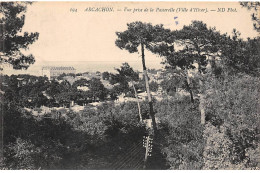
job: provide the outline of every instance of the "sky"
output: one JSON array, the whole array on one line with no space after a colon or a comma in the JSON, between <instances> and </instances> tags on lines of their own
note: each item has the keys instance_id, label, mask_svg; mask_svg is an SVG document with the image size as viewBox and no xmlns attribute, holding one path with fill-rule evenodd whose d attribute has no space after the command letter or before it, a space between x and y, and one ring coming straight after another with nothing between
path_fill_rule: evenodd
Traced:
<instances>
[{"instance_id":1,"label":"sky","mask_svg":"<svg viewBox=\"0 0 260 173\"><path fill-rule=\"evenodd\" d=\"M118 65L123 62L142 62L138 53L131 54L125 50L118 49L115 44L116 36L115 32L119 31L123 31L127 29L127 23L139 21L155 24L163 24L165 28L173 30L180 29L185 25L190 24L192 20L201 20L209 26L214 27L222 33L230 33L234 27L241 32L241 37L245 38L257 36L257 32L253 29L253 24L251 20L250 12L245 8L241 8L238 2L97 2L93 3L89 2L34 2L27 10L23 31L32 32L39 32L39 39L29 47L28 53L32 53L35 57L36 63L27 70L30 71L33 67L60 62L69 65L71 61L75 62L90 61L101 62L103 63L107 61L112 62ZM145 52L148 68L150 61L155 66L156 62L160 67L161 58L147 51ZM86 12L85 9L91 7L113 7L114 12ZM178 8L187 8L189 12L155 12L157 8L161 9ZM154 12L133 12L134 8L143 9L154 9ZM190 12L190 8L198 8L202 9L207 8L208 12ZM216 10L219 8L225 8L225 12L209 11ZM237 12L227 12L228 8L236 9ZM77 9L77 12L72 12L72 9ZM9 69L10 74L14 72ZM124 11L126 9L130 10L132 11ZM13 73L18 73L21 71L17 71Z\"/></svg>"}]
</instances>

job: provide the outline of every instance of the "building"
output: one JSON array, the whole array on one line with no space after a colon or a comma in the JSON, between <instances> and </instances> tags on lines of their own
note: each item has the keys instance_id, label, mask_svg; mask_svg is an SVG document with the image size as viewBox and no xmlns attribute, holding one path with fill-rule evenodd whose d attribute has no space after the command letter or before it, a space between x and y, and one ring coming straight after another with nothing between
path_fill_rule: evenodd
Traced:
<instances>
[{"instance_id":1,"label":"building","mask_svg":"<svg viewBox=\"0 0 260 173\"><path fill-rule=\"evenodd\" d=\"M44 66L46 67L42 67L42 76L45 76L49 78L47 79L53 79L57 77L62 74L72 74L70 73L74 74L76 73L76 69L73 67L60 67L48 66Z\"/></svg>"}]
</instances>

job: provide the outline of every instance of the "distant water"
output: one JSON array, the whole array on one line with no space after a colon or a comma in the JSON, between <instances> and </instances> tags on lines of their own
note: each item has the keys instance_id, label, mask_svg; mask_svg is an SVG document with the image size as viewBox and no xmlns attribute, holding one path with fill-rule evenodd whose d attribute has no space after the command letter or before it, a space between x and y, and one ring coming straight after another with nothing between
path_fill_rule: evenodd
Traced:
<instances>
[{"instance_id":1,"label":"distant water","mask_svg":"<svg viewBox=\"0 0 260 173\"><path fill-rule=\"evenodd\" d=\"M3 74L9 74L7 75L16 74L27 74L39 76L41 75L41 70L43 66L71 66L75 68L76 69L76 73L90 72L94 72L98 71L102 72L106 71L111 72L115 72L114 68L118 68L125 62L119 61L62 61L45 61L40 63L36 63L32 65L26 70L14 70L9 66L4 66L4 69ZM136 71L142 71L142 63L138 61L128 61L129 65ZM151 69L154 68L154 69L158 69L162 68L162 65L158 62L147 61L146 64L147 68Z\"/></svg>"}]
</instances>

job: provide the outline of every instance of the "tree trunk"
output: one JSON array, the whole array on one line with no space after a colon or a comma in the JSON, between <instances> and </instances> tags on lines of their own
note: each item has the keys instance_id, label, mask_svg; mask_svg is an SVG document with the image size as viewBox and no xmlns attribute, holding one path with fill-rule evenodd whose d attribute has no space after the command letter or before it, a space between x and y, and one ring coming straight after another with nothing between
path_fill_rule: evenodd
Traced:
<instances>
[{"instance_id":1,"label":"tree trunk","mask_svg":"<svg viewBox=\"0 0 260 173\"><path fill-rule=\"evenodd\" d=\"M201 115L201 124L204 125L205 123L205 110L204 106L205 102L204 98L203 89L202 91L203 83L202 81L199 77L199 90L200 94L199 99L199 108ZM201 69L201 67L200 63L197 64L199 65L198 69ZM202 77L202 72L199 71L200 77Z\"/></svg>"},{"instance_id":2,"label":"tree trunk","mask_svg":"<svg viewBox=\"0 0 260 173\"><path fill-rule=\"evenodd\" d=\"M190 94L191 101L194 105L194 102L193 93L191 89L189 90Z\"/></svg>"},{"instance_id":3,"label":"tree trunk","mask_svg":"<svg viewBox=\"0 0 260 173\"><path fill-rule=\"evenodd\" d=\"M188 75L188 71L186 74L187 84L187 88L190 94L191 103L195 104L194 103L193 93L190 87L190 80Z\"/></svg>"},{"instance_id":4,"label":"tree trunk","mask_svg":"<svg viewBox=\"0 0 260 173\"><path fill-rule=\"evenodd\" d=\"M201 80L199 80L200 90L200 98L199 96L200 100L199 107L201 114L201 124L204 125L205 123L205 108L204 104L205 106L205 101L203 92L201 88L202 88L203 84Z\"/></svg>"},{"instance_id":5,"label":"tree trunk","mask_svg":"<svg viewBox=\"0 0 260 173\"><path fill-rule=\"evenodd\" d=\"M153 108L152 97L150 91L148 77L146 69L145 61L144 50L144 45L145 44L141 43L142 60L143 70L144 76L145 78L146 90L148 98L149 106L150 109L149 112L152 119L153 129L155 134L157 132L157 128L155 120L155 114Z\"/></svg>"},{"instance_id":6,"label":"tree trunk","mask_svg":"<svg viewBox=\"0 0 260 173\"><path fill-rule=\"evenodd\" d=\"M137 100L138 109L140 121L142 121L142 118L141 109L138 97L137 92L134 85L132 81L131 81L135 94L135 96Z\"/></svg>"}]
</instances>

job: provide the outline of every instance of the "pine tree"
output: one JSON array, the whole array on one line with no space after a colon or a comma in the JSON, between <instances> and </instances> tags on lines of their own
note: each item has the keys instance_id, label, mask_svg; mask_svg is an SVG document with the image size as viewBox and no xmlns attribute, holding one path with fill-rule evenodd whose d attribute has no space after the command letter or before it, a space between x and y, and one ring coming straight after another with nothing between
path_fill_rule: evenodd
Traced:
<instances>
[{"instance_id":1,"label":"pine tree","mask_svg":"<svg viewBox=\"0 0 260 173\"><path fill-rule=\"evenodd\" d=\"M24 25L25 19L25 13L27 9L27 5L32 4L27 2L0 2L0 17L1 34L0 55L0 64L10 64L15 69L28 69L29 65L35 62L34 56L32 54L26 55L20 50L27 50L29 45L35 42L39 38L39 33L35 32L34 33L22 32L22 29Z\"/></svg>"}]
</instances>

